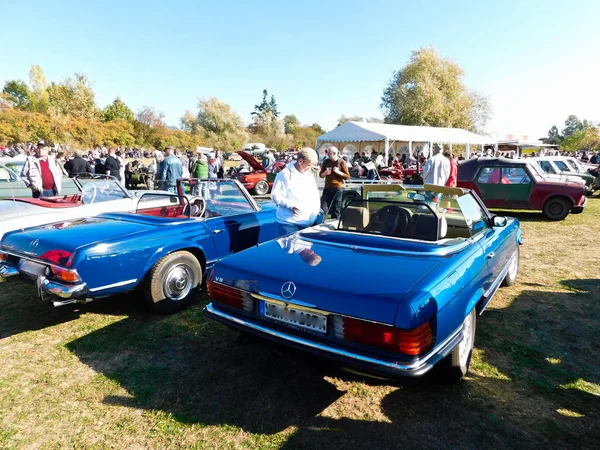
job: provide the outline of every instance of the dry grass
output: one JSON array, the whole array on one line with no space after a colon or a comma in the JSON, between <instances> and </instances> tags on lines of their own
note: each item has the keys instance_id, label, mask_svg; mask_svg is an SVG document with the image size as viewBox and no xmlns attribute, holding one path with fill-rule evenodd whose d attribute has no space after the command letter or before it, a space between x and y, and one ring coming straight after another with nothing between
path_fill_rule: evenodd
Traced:
<instances>
[{"instance_id":1,"label":"dry grass","mask_svg":"<svg viewBox=\"0 0 600 450\"><path fill-rule=\"evenodd\" d=\"M472 373L463 383L451 386L440 385L434 378L394 383L360 378L319 360L254 341L242 342L234 332L205 319L201 311L207 297L200 295L197 305L182 313L166 318L148 314L134 296L116 298L77 308L50 309L36 300L32 287L20 283L0 285L0 448L341 448L573 448L596 448L600 437L599 292L597 252L600 247L600 199L591 198L586 212L560 223L548 223L535 213L519 213L525 237L519 283L498 293L487 312L480 317Z\"/></svg>"}]
</instances>

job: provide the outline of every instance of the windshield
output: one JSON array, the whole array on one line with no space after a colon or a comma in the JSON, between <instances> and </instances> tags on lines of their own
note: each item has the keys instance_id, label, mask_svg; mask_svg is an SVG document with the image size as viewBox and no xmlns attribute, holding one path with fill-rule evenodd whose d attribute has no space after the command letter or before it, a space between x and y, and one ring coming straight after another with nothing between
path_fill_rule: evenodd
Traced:
<instances>
[{"instance_id":1,"label":"windshield","mask_svg":"<svg viewBox=\"0 0 600 450\"><path fill-rule=\"evenodd\" d=\"M239 184L233 180L202 180L192 179L190 180L180 181L180 186L184 194L190 198L190 203L194 203L194 197L200 197L205 200L206 210L203 217L209 217L228 216L252 212L258 210L256 203L241 189Z\"/></svg>"},{"instance_id":2,"label":"windshield","mask_svg":"<svg viewBox=\"0 0 600 450\"><path fill-rule=\"evenodd\" d=\"M131 197L118 182L117 180L111 177L77 177L76 180L80 187L82 195L82 202L87 205L128 198Z\"/></svg>"},{"instance_id":3,"label":"windshield","mask_svg":"<svg viewBox=\"0 0 600 450\"><path fill-rule=\"evenodd\" d=\"M557 161L554 161L555 164L561 171L566 172L570 172L572 171L567 164L563 161L555 160Z\"/></svg>"}]
</instances>

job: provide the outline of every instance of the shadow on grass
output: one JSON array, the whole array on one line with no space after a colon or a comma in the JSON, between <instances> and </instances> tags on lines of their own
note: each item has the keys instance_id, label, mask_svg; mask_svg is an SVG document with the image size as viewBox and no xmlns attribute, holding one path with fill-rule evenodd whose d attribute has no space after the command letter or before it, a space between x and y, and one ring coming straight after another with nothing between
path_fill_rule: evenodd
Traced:
<instances>
[{"instance_id":1,"label":"shadow on grass","mask_svg":"<svg viewBox=\"0 0 600 450\"><path fill-rule=\"evenodd\" d=\"M36 295L35 287L24 282L16 280L0 284L0 339L29 331L39 330L78 319L81 315L89 312L113 315L125 315L135 317L148 317L153 316L145 308L138 295L132 294L117 296L82 305L68 305L56 308L46 302L40 301Z\"/></svg>"},{"instance_id":2,"label":"shadow on grass","mask_svg":"<svg viewBox=\"0 0 600 450\"><path fill-rule=\"evenodd\" d=\"M123 386L134 397L106 396L105 403L168 412L181 424L221 425L238 427L250 433L272 435L293 426L298 430L284 443L284 448L426 448L468 448L563 447L594 448L600 436L599 397L589 392L593 383L600 383L598 331L600 300L597 289L598 280L565 281L576 293L523 291L507 309L487 311L479 320L476 346L480 355L474 363L475 374L457 385L443 385L434 377L412 382L380 382L347 374L338 368L313 357L271 346L260 340L241 341L236 333L203 317L201 304L176 315L153 320L126 319L93 332L68 344L68 348L84 363ZM389 423L360 418L377 409L368 392L381 384L393 384L398 388L384 398L380 406ZM327 380L327 376L358 383L358 393L346 393ZM320 414L333 403L343 413Z\"/></svg>"}]
</instances>

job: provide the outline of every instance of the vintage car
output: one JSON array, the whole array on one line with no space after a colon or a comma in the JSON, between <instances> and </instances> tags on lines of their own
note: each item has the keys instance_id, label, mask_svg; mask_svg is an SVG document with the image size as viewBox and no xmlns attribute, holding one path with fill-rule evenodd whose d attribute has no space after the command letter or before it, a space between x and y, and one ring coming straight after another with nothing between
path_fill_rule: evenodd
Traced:
<instances>
[{"instance_id":1,"label":"vintage car","mask_svg":"<svg viewBox=\"0 0 600 450\"><path fill-rule=\"evenodd\" d=\"M63 195L52 197L31 198L31 190L27 196L0 200L0 239L7 232L19 229L41 225L59 221L64 221L93 216L106 212L135 212L139 201L143 193L149 191L127 191L115 178L104 175L93 175L81 175L70 180L77 189L77 194Z\"/></svg>"},{"instance_id":2,"label":"vintage car","mask_svg":"<svg viewBox=\"0 0 600 450\"><path fill-rule=\"evenodd\" d=\"M533 159L541 169L546 173L552 175L560 175L580 178L584 183L586 187L586 195L592 195L597 188L594 183L594 177L586 171L584 172L579 172L577 168L573 168L562 156L546 156L544 157L537 157Z\"/></svg>"},{"instance_id":3,"label":"vintage car","mask_svg":"<svg viewBox=\"0 0 600 450\"><path fill-rule=\"evenodd\" d=\"M0 158L0 199L20 197L31 197L31 189L27 187L20 177L21 171L26 161L10 158ZM78 188L71 179L65 178L62 185L61 193L67 195L77 194L79 192Z\"/></svg>"},{"instance_id":4,"label":"vintage car","mask_svg":"<svg viewBox=\"0 0 600 450\"><path fill-rule=\"evenodd\" d=\"M272 187L275 175L285 167L286 163L282 160L277 160L267 168L266 168L252 155L244 151L238 151L237 153L249 164L253 171L248 173L243 173L235 175L235 178L242 183L247 190L256 195L265 195L269 193Z\"/></svg>"},{"instance_id":5,"label":"vintage car","mask_svg":"<svg viewBox=\"0 0 600 450\"><path fill-rule=\"evenodd\" d=\"M573 181L568 179L552 180L543 177L535 166L524 159L517 160L500 158L489 158L481 157L458 163L458 186L474 190L488 208L516 209L529 210L541 210L544 216L550 220L562 220L570 213L577 214L583 212L586 204L585 190L581 180Z\"/></svg>"},{"instance_id":6,"label":"vintage car","mask_svg":"<svg viewBox=\"0 0 600 450\"><path fill-rule=\"evenodd\" d=\"M396 184L365 186L361 195L344 207L339 222L328 222L242 252L216 264L206 281L211 302L204 309L206 315L233 328L337 360L359 371L396 376L420 376L437 365L448 379L456 380L465 375L469 367L475 336L476 316L484 310L501 284L515 284L519 266L520 225L517 219L491 215L478 197L469 190L428 185L410 188ZM260 261L269 261L269 270L265 271Z\"/></svg>"},{"instance_id":7,"label":"vintage car","mask_svg":"<svg viewBox=\"0 0 600 450\"><path fill-rule=\"evenodd\" d=\"M203 279L203 274L217 261L236 252L280 236L283 231L276 220L274 205L269 203L259 206L239 183L233 180L181 180L179 184L179 194L144 193L140 199L136 213L111 213L56 223L8 233L3 237L0 249L0 275L8 278L19 274L25 279L35 282L40 299L50 301L56 306L77 302L81 303L141 288L148 305L158 312L167 313L179 310L188 305ZM157 201L166 201L168 206L156 206Z\"/></svg>"}]
</instances>

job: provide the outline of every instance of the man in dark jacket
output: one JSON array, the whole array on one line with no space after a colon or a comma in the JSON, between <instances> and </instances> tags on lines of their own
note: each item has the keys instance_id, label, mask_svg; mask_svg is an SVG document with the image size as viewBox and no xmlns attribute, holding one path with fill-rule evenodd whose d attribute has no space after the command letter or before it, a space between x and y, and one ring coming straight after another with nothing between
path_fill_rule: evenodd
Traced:
<instances>
[{"instance_id":1,"label":"man in dark jacket","mask_svg":"<svg viewBox=\"0 0 600 450\"><path fill-rule=\"evenodd\" d=\"M65 168L68 173L69 178L72 178L81 173L92 173L92 167L89 161L88 161L82 157L82 151L76 151L74 158L67 161L64 165Z\"/></svg>"},{"instance_id":2,"label":"man in dark jacket","mask_svg":"<svg viewBox=\"0 0 600 450\"><path fill-rule=\"evenodd\" d=\"M108 152L109 156L107 157L104 165L105 173L114 177L121 182L120 169L121 165L119 161L115 156L115 148L110 148Z\"/></svg>"}]
</instances>

